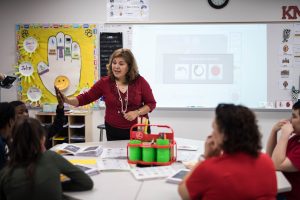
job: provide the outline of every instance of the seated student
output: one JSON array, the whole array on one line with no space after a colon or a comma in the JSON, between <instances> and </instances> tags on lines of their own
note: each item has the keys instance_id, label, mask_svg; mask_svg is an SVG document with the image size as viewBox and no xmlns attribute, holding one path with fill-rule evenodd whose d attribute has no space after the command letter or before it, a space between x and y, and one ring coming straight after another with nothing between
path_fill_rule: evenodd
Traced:
<instances>
[{"instance_id":1,"label":"seated student","mask_svg":"<svg viewBox=\"0 0 300 200\"><path fill-rule=\"evenodd\" d=\"M15 108L16 118L17 119L21 119L19 118L25 117L25 118L29 117L29 113L27 108L24 102L17 100L15 101L11 101L10 104Z\"/></svg>"},{"instance_id":2,"label":"seated student","mask_svg":"<svg viewBox=\"0 0 300 200\"><path fill-rule=\"evenodd\" d=\"M240 200L241 199L275 199L277 191L277 186L275 169L271 159L265 154L260 152L261 148L261 136L259 131L254 113L244 106L229 104L219 104L216 109L216 114L212 126L213 130L211 136L207 139L205 147L205 152L204 156L206 159L194 167L191 171L180 184L178 190L182 199L207 199L211 200L220 199Z\"/></svg>"},{"instance_id":3,"label":"seated student","mask_svg":"<svg viewBox=\"0 0 300 200\"><path fill-rule=\"evenodd\" d=\"M289 200L300 200L300 99L292 106L292 116L290 120L282 120L276 123L273 127L268 140L267 147L267 153L271 156L275 166L276 170L282 171L292 186L292 190L283 195ZM277 137L280 130L281 132L279 138Z\"/></svg>"},{"instance_id":4,"label":"seated student","mask_svg":"<svg viewBox=\"0 0 300 200\"><path fill-rule=\"evenodd\" d=\"M55 199L57 200L62 199L62 191L81 191L93 189L93 182L87 174L72 164L60 155L50 150L46 151L44 144L45 140L45 132L39 121L33 118L24 118L17 121L12 131L12 136L13 140L10 146L9 157L10 158L5 168L1 171L0 178L0 199L18 200L22 199L41 200ZM60 178L60 174L64 174L71 179L61 183Z\"/></svg>"},{"instance_id":5,"label":"seated student","mask_svg":"<svg viewBox=\"0 0 300 200\"><path fill-rule=\"evenodd\" d=\"M0 105L0 170L3 168L7 161L7 145L10 139L11 133L15 120L15 114L14 107L7 102L1 102Z\"/></svg>"},{"instance_id":6,"label":"seated student","mask_svg":"<svg viewBox=\"0 0 300 200\"><path fill-rule=\"evenodd\" d=\"M52 124L50 125L45 125L44 128L45 128L47 133L45 145L47 149L51 148L52 146L52 142L51 140L53 136L62 131L63 127L65 121L64 108L63 102L59 95L56 95L57 97L58 104L56 110L56 115ZM29 117L28 110L24 102L20 101L11 101L13 102L9 102L15 107L15 111L17 120L24 117L26 118Z\"/></svg>"}]
</instances>

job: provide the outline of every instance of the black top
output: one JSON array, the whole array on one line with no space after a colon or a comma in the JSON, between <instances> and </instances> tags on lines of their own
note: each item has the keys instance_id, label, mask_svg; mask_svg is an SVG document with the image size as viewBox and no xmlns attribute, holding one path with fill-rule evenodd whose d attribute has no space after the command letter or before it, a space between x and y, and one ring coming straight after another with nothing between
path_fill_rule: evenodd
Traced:
<instances>
[{"instance_id":1,"label":"black top","mask_svg":"<svg viewBox=\"0 0 300 200\"><path fill-rule=\"evenodd\" d=\"M52 147L52 143L51 141L52 137L58 134L62 131L63 127L64 124L66 120L65 117L64 112L64 108L59 108L57 105L56 114L54 121L51 125L45 125L44 127L46 131L47 135L46 136L46 143L45 145L47 149L51 148Z\"/></svg>"},{"instance_id":2,"label":"black top","mask_svg":"<svg viewBox=\"0 0 300 200\"><path fill-rule=\"evenodd\" d=\"M20 167L16 168L12 171L11 175L8 173L10 168L6 167L0 172L0 200L18 200L22 199L39 200L58 200L62 199L62 191L80 191L89 190L93 188L93 182L90 177L81 170L72 164L60 155L55 152L49 150L43 153L38 161L37 160L35 171L33 178L33 185L27 176L25 167ZM62 173L71 179L61 183L60 178Z\"/></svg>"},{"instance_id":3,"label":"black top","mask_svg":"<svg viewBox=\"0 0 300 200\"><path fill-rule=\"evenodd\" d=\"M7 159L7 154L5 149L7 144L6 142L6 138L5 140L1 135L0 133L0 170L5 166Z\"/></svg>"}]
</instances>

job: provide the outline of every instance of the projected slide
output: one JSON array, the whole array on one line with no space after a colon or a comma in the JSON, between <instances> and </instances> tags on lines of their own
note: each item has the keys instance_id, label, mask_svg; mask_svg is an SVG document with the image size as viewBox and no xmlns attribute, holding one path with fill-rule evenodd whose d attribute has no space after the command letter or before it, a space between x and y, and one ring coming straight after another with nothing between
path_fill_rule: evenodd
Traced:
<instances>
[{"instance_id":1,"label":"projected slide","mask_svg":"<svg viewBox=\"0 0 300 200\"><path fill-rule=\"evenodd\" d=\"M219 24L215 25L133 25L132 50L136 57L139 68L140 74L145 77L151 86L156 99L158 107L214 107L219 103L233 103L242 104L251 107L259 107L260 104L267 101L267 47L266 24Z\"/></svg>"},{"instance_id":2,"label":"projected slide","mask_svg":"<svg viewBox=\"0 0 300 200\"><path fill-rule=\"evenodd\" d=\"M232 54L216 54L212 55L206 54L163 54L163 77L164 75L163 82L167 84L170 83L203 84L213 83L220 84L233 84L233 58ZM158 69L157 72L161 72Z\"/></svg>"}]
</instances>

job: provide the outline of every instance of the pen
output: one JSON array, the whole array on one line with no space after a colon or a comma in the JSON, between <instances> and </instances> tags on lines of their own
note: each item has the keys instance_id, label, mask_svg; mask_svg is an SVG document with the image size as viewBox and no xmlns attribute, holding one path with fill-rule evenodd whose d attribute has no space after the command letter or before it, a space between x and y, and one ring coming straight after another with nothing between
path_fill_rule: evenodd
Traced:
<instances>
[{"instance_id":1,"label":"pen","mask_svg":"<svg viewBox=\"0 0 300 200\"><path fill-rule=\"evenodd\" d=\"M142 120L143 119L139 116L137 120L137 124L139 124L143 123L141 122ZM138 127L138 131L141 131L142 127L139 125Z\"/></svg>"}]
</instances>

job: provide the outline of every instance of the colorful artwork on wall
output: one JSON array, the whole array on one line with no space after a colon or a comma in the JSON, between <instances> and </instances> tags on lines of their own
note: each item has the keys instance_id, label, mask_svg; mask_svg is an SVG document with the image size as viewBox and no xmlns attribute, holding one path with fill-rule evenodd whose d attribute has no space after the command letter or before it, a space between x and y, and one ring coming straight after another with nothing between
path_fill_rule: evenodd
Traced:
<instances>
[{"instance_id":1,"label":"colorful artwork on wall","mask_svg":"<svg viewBox=\"0 0 300 200\"><path fill-rule=\"evenodd\" d=\"M19 77L18 95L19 99L34 106L40 106L45 103L56 103L54 85L61 89L65 95L70 96L78 95L82 90L90 88L98 78L99 74L98 63L97 24L18 24L16 27L17 51L17 57L18 63L16 67L16 73Z\"/></svg>"}]
</instances>

